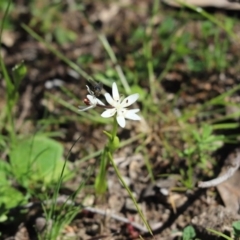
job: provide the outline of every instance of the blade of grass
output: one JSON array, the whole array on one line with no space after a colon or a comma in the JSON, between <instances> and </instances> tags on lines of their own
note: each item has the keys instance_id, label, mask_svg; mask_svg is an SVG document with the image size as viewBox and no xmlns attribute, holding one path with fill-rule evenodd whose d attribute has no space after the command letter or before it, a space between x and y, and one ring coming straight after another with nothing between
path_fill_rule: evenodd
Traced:
<instances>
[{"instance_id":1,"label":"blade of grass","mask_svg":"<svg viewBox=\"0 0 240 240\"><path fill-rule=\"evenodd\" d=\"M117 59L114 52L113 51L105 35L101 34L99 34L98 37L101 42L103 45L109 56L111 60L115 66L115 69L118 74L124 88L127 94L130 94L131 92L131 90L126 78L124 74L122 69L118 63Z\"/></svg>"},{"instance_id":2,"label":"blade of grass","mask_svg":"<svg viewBox=\"0 0 240 240\"><path fill-rule=\"evenodd\" d=\"M54 189L53 196L53 205L52 203L49 213L49 216L51 220L54 215L55 210L57 205L57 199L60 189L60 188L62 185L63 180L64 176L64 171L66 167L67 163L68 160L73 148L78 141L79 141L80 137L74 142L74 143L69 150L66 158L64 162L64 164L62 170L60 174L59 179L56 185L56 188ZM50 237L52 234L52 232L50 232ZM51 239L55 239L53 238L48 238Z\"/></svg>"},{"instance_id":3,"label":"blade of grass","mask_svg":"<svg viewBox=\"0 0 240 240\"><path fill-rule=\"evenodd\" d=\"M226 235L222 233L212 229L208 228L207 227L207 231L211 232L217 235L218 236L220 236L228 240L234 240L230 237L229 237Z\"/></svg>"},{"instance_id":4,"label":"blade of grass","mask_svg":"<svg viewBox=\"0 0 240 240\"><path fill-rule=\"evenodd\" d=\"M108 153L108 156L111 163L114 169L116 174L117 174L118 178L119 179L121 183L127 191L133 202L144 224L148 230L151 235L153 235L151 228L148 223L144 216L135 199L131 191L124 181L112 157L110 153Z\"/></svg>"},{"instance_id":5,"label":"blade of grass","mask_svg":"<svg viewBox=\"0 0 240 240\"><path fill-rule=\"evenodd\" d=\"M0 64L3 74L4 77L6 82L6 85L8 96L14 91L14 87L11 81L10 77L8 73L5 65L3 59L2 55L0 55ZM1 22L0 33L0 40L2 39L2 35L4 26L4 23L8 15L9 9L12 1L10 0L8 2L8 4L6 10L5 10L3 18ZM2 46L0 43L0 52L2 52L1 50Z\"/></svg>"},{"instance_id":6,"label":"blade of grass","mask_svg":"<svg viewBox=\"0 0 240 240\"><path fill-rule=\"evenodd\" d=\"M147 60L147 66L149 78L149 84L151 96L155 103L157 101L156 96L156 86L155 84L156 80L154 72L153 60L152 49L152 36L154 25L154 19L157 14L158 14L159 10L159 2L158 0L154 0L152 10L152 15L150 19L149 24L146 29L146 38L144 42L143 50Z\"/></svg>"},{"instance_id":7,"label":"blade of grass","mask_svg":"<svg viewBox=\"0 0 240 240\"><path fill-rule=\"evenodd\" d=\"M121 67L118 63L117 58L108 41L105 35L104 34L100 34L94 26L89 20L87 15L85 14L84 13L86 21L89 23L89 24L94 30L97 33L98 37L109 56L111 60L115 67L116 72L117 72L120 79L120 81L121 81L126 93L129 94L131 93L131 89L129 85Z\"/></svg>"},{"instance_id":8,"label":"blade of grass","mask_svg":"<svg viewBox=\"0 0 240 240\"><path fill-rule=\"evenodd\" d=\"M178 119L183 122L187 122L189 118L190 118L199 114L205 109L209 108L209 106L220 105L226 106L227 105L232 105L232 103L225 101L226 98L231 96L231 95L239 90L240 90L240 84L238 84L238 85L234 87L226 92L211 99L203 104L199 106L196 106L194 109L188 110ZM213 113L212 110L211 113Z\"/></svg>"},{"instance_id":9,"label":"blade of grass","mask_svg":"<svg viewBox=\"0 0 240 240\"><path fill-rule=\"evenodd\" d=\"M53 53L60 59L64 62L70 67L80 74L80 75L86 79L94 80L93 79L90 75L89 75L76 64L63 55L62 53L53 47L47 42L39 35L30 28L25 24L21 24L21 27L27 32L34 38L45 45L45 47Z\"/></svg>"},{"instance_id":10,"label":"blade of grass","mask_svg":"<svg viewBox=\"0 0 240 240\"><path fill-rule=\"evenodd\" d=\"M6 83L7 95L7 101L6 114L8 119L8 123L10 127L9 132L11 139L12 144L13 146L16 140L15 129L14 119L12 115L12 109L15 103L16 97L14 96L15 88L7 71L5 63L4 63L2 55L0 54L0 67L3 74L4 79ZM7 6L6 10L5 10L3 18L1 22L0 33L0 40L2 39L2 35L4 26L4 23L8 15L9 11L12 2L13 1L9 0ZM0 52L1 54L1 43L0 45ZM5 115L4 113L3 118L5 118L4 115Z\"/></svg>"},{"instance_id":11,"label":"blade of grass","mask_svg":"<svg viewBox=\"0 0 240 240\"><path fill-rule=\"evenodd\" d=\"M187 3L180 0L174 0L181 5L186 7L198 13L216 25L220 28L224 30L227 34L235 40L238 41L240 40L238 36L233 32L228 29L223 22L220 21L216 18L202 9L201 7L197 7L193 5Z\"/></svg>"},{"instance_id":12,"label":"blade of grass","mask_svg":"<svg viewBox=\"0 0 240 240\"><path fill-rule=\"evenodd\" d=\"M238 123L223 123L221 124L216 124L212 125L213 129L215 130L232 129L239 128L240 124Z\"/></svg>"},{"instance_id":13,"label":"blade of grass","mask_svg":"<svg viewBox=\"0 0 240 240\"><path fill-rule=\"evenodd\" d=\"M78 109L66 101L57 97L52 94L48 93L46 93L46 96L51 99L55 101L56 103L60 104L66 108L78 114L83 116L86 119L88 119L92 121L93 122L101 123L105 123L109 120L107 120L98 116L95 116L91 115L88 113L78 111Z\"/></svg>"}]
</instances>

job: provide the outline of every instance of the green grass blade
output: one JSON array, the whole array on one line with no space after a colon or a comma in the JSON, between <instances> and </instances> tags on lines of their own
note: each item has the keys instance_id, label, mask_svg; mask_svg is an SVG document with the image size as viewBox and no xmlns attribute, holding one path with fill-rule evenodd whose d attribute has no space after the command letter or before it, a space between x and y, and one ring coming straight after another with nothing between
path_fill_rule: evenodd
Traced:
<instances>
[{"instance_id":1,"label":"green grass blade","mask_svg":"<svg viewBox=\"0 0 240 240\"><path fill-rule=\"evenodd\" d=\"M151 228L148 223L144 216L135 199L131 191L124 181L114 161L111 154L109 153L108 152L108 156L111 163L114 169L116 174L117 174L118 178L119 179L121 183L127 191L133 202L143 222L146 227L151 235L153 235Z\"/></svg>"},{"instance_id":2,"label":"green grass blade","mask_svg":"<svg viewBox=\"0 0 240 240\"><path fill-rule=\"evenodd\" d=\"M39 35L30 28L25 24L21 24L22 28L27 32L34 38L45 45L45 47L53 53L60 59L64 62L70 67L80 74L80 75L86 79L94 80L93 79L90 75L89 75L76 64L75 63L71 61L66 57L59 51L53 47L48 43Z\"/></svg>"}]
</instances>

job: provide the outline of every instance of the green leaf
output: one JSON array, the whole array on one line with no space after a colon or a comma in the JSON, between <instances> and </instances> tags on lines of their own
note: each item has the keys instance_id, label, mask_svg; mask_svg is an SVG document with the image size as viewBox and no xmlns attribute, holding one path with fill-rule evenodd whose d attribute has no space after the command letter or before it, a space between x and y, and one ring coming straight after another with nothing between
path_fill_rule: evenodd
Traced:
<instances>
[{"instance_id":1,"label":"green leaf","mask_svg":"<svg viewBox=\"0 0 240 240\"><path fill-rule=\"evenodd\" d=\"M17 145L10 154L10 160L13 172L17 179L21 183L26 187L30 184L32 185L35 183L40 182L46 185L58 181L64 164L62 157L63 153L63 146L56 141L46 137L37 135L36 137L19 140ZM65 178L69 174L69 170L66 168L64 172Z\"/></svg>"},{"instance_id":2,"label":"green leaf","mask_svg":"<svg viewBox=\"0 0 240 240\"><path fill-rule=\"evenodd\" d=\"M144 39L146 35L144 27L141 26L137 28L132 34L130 39L129 40L130 43L133 44L140 41L138 40L140 39Z\"/></svg>"},{"instance_id":3,"label":"green leaf","mask_svg":"<svg viewBox=\"0 0 240 240\"><path fill-rule=\"evenodd\" d=\"M120 141L118 137L119 136L115 136L113 140L112 139L112 134L109 133L105 131L102 132L107 136L111 143L109 147L111 152L113 152L117 149L118 149L120 145Z\"/></svg>"},{"instance_id":4,"label":"green leaf","mask_svg":"<svg viewBox=\"0 0 240 240\"><path fill-rule=\"evenodd\" d=\"M58 43L62 45L63 44L70 42L72 42L77 38L77 34L74 32L70 30L60 27L56 27L54 31L55 36Z\"/></svg>"},{"instance_id":5,"label":"green leaf","mask_svg":"<svg viewBox=\"0 0 240 240\"><path fill-rule=\"evenodd\" d=\"M137 85L133 85L135 86L131 87L131 92L133 93L137 93L139 94L139 98L138 101L146 101L146 100L148 93L146 90L139 86Z\"/></svg>"},{"instance_id":6,"label":"green leaf","mask_svg":"<svg viewBox=\"0 0 240 240\"><path fill-rule=\"evenodd\" d=\"M112 138L112 134L108 133L110 132L104 131L103 132L108 138L110 141Z\"/></svg>"},{"instance_id":7,"label":"green leaf","mask_svg":"<svg viewBox=\"0 0 240 240\"><path fill-rule=\"evenodd\" d=\"M197 142L200 142L201 140L201 136L198 134L200 133L195 130L192 131L193 136Z\"/></svg>"},{"instance_id":8,"label":"green leaf","mask_svg":"<svg viewBox=\"0 0 240 240\"><path fill-rule=\"evenodd\" d=\"M110 145L110 151L113 152L118 149L120 145L120 141L118 137L119 136L115 136L113 140Z\"/></svg>"},{"instance_id":9,"label":"green leaf","mask_svg":"<svg viewBox=\"0 0 240 240\"><path fill-rule=\"evenodd\" d=\"M166 36L171 35L171 34L174 30L175 24L176 26L174 19L171 17L166 17L162 23L162 24L159 25L158 30L157 30L159 35L166 38Z\"/></svg>"},{"instance_id":10,"label":"green leaf","mask_svg":"<svg viewBox=\"0 0 240 240\"><path fill-rule=\"evenodd\" d=\"M79 64L87 64L92 63L94 59L93 55L89 54L82 54L82 55L78 57L77 62Z\"/></svg>"},{"instance_id":11,"label":"green leaf","mask_svg":"<svg viewBox=\"0 0 240 240\"><path fill-rule=\"evenodd\" d=\"M24 63L25 62L21 62L21 63L14 66L12 70L14 83L15 85L15 89L18 89L20 84L22 80L26 75L27 73L27 69Z\"/></svg>"},{"instance_id":12,"label":"green leaf","mask_svg":"<svg viewBox=\"0 0 240 240\"><path fill-rule=\"evenodd\" d=\"M196 236L195 230L194 230L193 226L189 225L190 226L185 227L183 231L183 240L191 240L195 238Z\"/></svg>"},{"instance_id":13,"label":"green leaf","mask_svg":"<svg viewBox=\"0 0 240 240\"><path fill-rule=\"evenodd\" d=\"M9 185L9 183L7 179L7 176L10 171L10 165L6 162L5 161L0 159L0 187L7 185Z\"/></svg>"},{"instance_id":14,"label":"green leaf","mask_svg":"<svg viewBox=\"0 0 240 240\"><path fill-rule=\"evenodd\" d=\"M189 57L187 58L186 59L187 66L189 70L189 71L198 72L200 72L204 70L205 66L206 63L202 61L194 59L194 58Z\"/></svg>"},{"instance_id":15,"label":"green leaf","mask_svg":"<svg viewBox=\"0 0 240 240\"><path fill-rule=\"evenodd\" d=\"M190 147L192 148L188 148L183 151L184 155L182 156L189 156L194 153L194 152L196 148L194 147Z\"/></svg>"},{"instance_id":16,"label":"green leaf","mask_svg":"<svg viewBox=\"0 0 240 240\"><path fill-rule=\"evenodd\" d=\"M1 214L0 217L0 222L5 222L7 219L7 215L5 214Z\"/></svg>"},{"instance_id":17,"label":"green leaf","mask_svg":"<svg viewBox=\"0 0 240 240\"><path fill-rule=\"evenodd\" d=\"M6 209L8 209L12 208L21 204L25 204L26 202L26 200L23 194L14 188L9 185L5 185L0 187L0 197L1 195L0 202L0 206L1 206Z\"/></svg>"},{"instance_id":18,"label":"green leaf","mask_svg":"<svg viewBox=\"0 0 240 240\"><path fill-rule=\"evenodd\" d=\"M209 125L204 125L203 127L202 134L202 138L205 139L209 137L212 133L212 127Z\"/></svg>"},{"instance_id":19,"label":"green leaf","mask_svg":"<svg viewBox=\"0 0 240 240\"><path fill-rule=\"evenodd\" d=\"M240 237L240 221L236 221L232 223L233 231L234 229L234 234L236 237Z\"/></svg>"}]
</instances>

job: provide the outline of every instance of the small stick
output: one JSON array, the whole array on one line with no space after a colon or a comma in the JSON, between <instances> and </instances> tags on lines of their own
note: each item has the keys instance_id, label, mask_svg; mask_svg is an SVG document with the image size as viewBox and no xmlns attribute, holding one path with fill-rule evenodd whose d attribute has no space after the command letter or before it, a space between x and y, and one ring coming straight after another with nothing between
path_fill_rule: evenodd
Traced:
<instances>
[{"instance_id":1,"label":"small stick","mask_svg":"<svg viewBox=\"0 0 240 240\"><path fill-rule=\"evenodd\" d=\"M149 232L148 229L141 225L126 218L113 213L108 212L104 210L90 207L84 207L84 209L93 213L96 213L105 216L109 217L116 220L127 224L131 224L133 227L144 233L148 233ZM153 226L152 229L154 231L160 228L163 224L162 223L158 223Z\"/></svg>"},{"instance_id":2,"label":"small stick","mask_svg":"<svg viewBox=\"0 0 240 240\"><path fill-rule=\"evenodd\" d=\"M238 169L240 165L240 154L238 154L236 158L234 160L233 165L232 163L230 167L229 165L229 169L222 175L209 181L201 182L198 183L198 187L203 188L207 188L219 185L221 183L227 180L234 175L234 174Z\"/></svg>"},{"instance_id":3,"label":"small stick","mask_svg":"<svg viewBox=\"0 0 240 240\"><path fill-rule=\"evenodd\" d=\"M81 205L83 210L109 217L118 221L128 224L130 224L135 228L140 231L144 233L148 233L149 232L148 229L141 225L126 218L113 213L111 213L108 211L96 208L91 207L87 207L83 206L80 204L76 203L68 197L65 195L61 195L56 199L55 203L58 204L72 205L73 206ZM52 200L46 200L42 202L31 202L23 206L22 206L16 208L26 209L31 208L35 206L44 204L45 205L49 205L54 203L54 201ZM162 224L161 222L154 225L152 229L153 231L156 230L162 226Z\"/></svg>"}]
</instances>

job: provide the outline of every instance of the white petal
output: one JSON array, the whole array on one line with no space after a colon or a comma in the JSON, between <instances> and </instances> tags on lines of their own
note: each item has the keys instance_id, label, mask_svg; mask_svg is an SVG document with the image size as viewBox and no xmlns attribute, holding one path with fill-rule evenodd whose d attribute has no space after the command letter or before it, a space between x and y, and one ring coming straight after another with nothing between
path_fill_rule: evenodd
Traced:
<instances>
[{"instance_id":1,"label":"white petal","mask_svg":"<svg viewBox=\"0 0 240 240\"><path fill-rule=\"evenodd\" d=\"M134 103L137 99L138 99L139 95L138 93L134 94L133 94L124 99L121 104L122 107L127 107Z\"/></svg>"},{"instance_id":2,"label":"white petal","mask_svg":"<svg viewBox=\"0 0 240 240\"><path fill-rule=\"evenodd\" d=\"M87 95L87 99L89 100L90 104L96 106L98 101L97 102L97 98L96 97L91 95Z\"/></svg>"},{"instance_id":3,"label":"white petal","mask_svg":"<svg viewBox=\"0 0 240 240\"><path fill-rule=\"evenodd\" d=\"M96 98L98 104L104 106L106 105L100 100L101 99Z\"/></svg>"},{"instance_id":4,"label":"white petal","mask_svg":"<svg viewBox=\"0 0 240 240\"><path fill-rule=\"evenodd\" d=\"M136 114L136 112L139 112L139 109L132 109L130 110L126 110L124 116L126 119L137 120L141 120L141 117Z\"/></svg>"},{"instance_id":5,"label":"white petal","mask_svg":"<svg viewBox=\"0 0 240 240\"><path fill-rule=\"evenodd\" d=\"M95 107L94 105L91 105L86 107L84 106L79 106L78 112L79 111L85 111Z\"/></svg>"},{"instance_id":6,"label":"white petal","mask_svg":"<svg viewBox=\"0 0 240 240\"><path fill-rule=\"evenodd\" d=\"M119 101L120 98L117 86L115 82L112 84L112 94L113 98L115 101Z\"/></svg>"},{"instance_id":7,"label":"white petal","mask_svg":"<svg viewBox=\"0 0 240 240\"><path fill-rule=\"evenodd\" d=\"M104 111L101 115L102 117L107 118L111 117L116 113L116 109L108 109Z\"/></svg>"},{"instance_id":8,"label":"white petal","mask_svg":"<svg viewBox=\"0 0 240 240\"><path fill-rule=\"evenodd\" d=\"M113 99L109 93L105 93L104 95L106 100L111 106L115 106L116 104L116 103Z\"/></svg>"},{"instance_id":9,"label":"white petal","mask_svg":"<svg viewBox=\"0 0 240 240\"><path fill-rule=\"evenodd\" d=\"M91 105L95 105L96 106L98 104L104 106L106 105L99 99L93 95L87 95L87 99L88 99Z\"/></svg>"},{"instance_id":10,"label":"white petal","mask_svg":"<svg viewBox=\"0 0 240 240\"><path fill-rule=\"evenodd\" d=\"M125 123L125 118L122 116L117 116L117 118L116 118L119 125L123 128L125 127L126 121Z\"/></svg>"}]
</instances>

